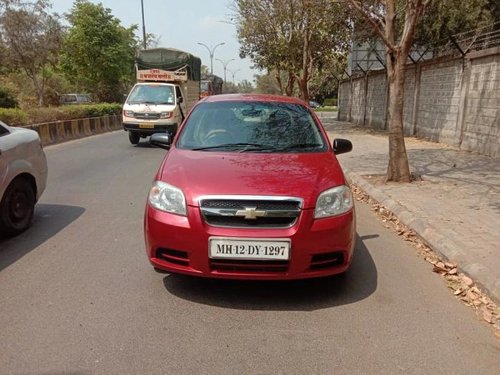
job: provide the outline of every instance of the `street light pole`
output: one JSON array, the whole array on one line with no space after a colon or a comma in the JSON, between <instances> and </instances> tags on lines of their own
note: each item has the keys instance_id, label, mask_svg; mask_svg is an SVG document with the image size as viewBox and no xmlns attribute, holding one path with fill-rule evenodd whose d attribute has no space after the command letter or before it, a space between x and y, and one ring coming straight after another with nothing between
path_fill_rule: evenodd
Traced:
<instances>
[{"instance_id":1,"label":"street light pole","mask_svg":"<svg viewBox=\"0 0 500 375\"><path fill-rule=\"evenodd\" d=\"M220 59L215 59L219 61L223 64L224 70L224 86L225 90L227 87L226 82L226 74L227 66L230 62L236 60L234 59L235 58L224 61Z\"/></svg>"},{"instance_id":2,"label":"street light pole","mask_svg":"<svg viewBox=\"0 0 500 375\"><path fill-rule=\"evenodd\" d=\"M232 82L234 86L235 84L235 74L242 69L238 69L234 71L227 69L232 75Z\"/></svg>"},{"instance_id":3,"label":"street light pole","mask_svg":"<svg viewBox=\"0 0 500 375\"><path fill-rule=\"evenodd\" d=\"M144 7L143 0L141 0L141 5L142 17L143 41L143 48L145 49L147 48L146 37L145 19L144 12Z\"/></svg>"},{"instance_id":4,"label":"street light pole","mask_svg":"<svg viewBox=\"0 0 500 375\"><path fill-rule=\"evenodd\" d=\"M204 46L209 52L210 59L211 63L211 67L210 71L212 75L213 73L213 59L215 50L217 47L225 44L225 42L220 43L211 48L205 44L203 43L198 42L197 44Z\"/></svg>"}]
</instances>

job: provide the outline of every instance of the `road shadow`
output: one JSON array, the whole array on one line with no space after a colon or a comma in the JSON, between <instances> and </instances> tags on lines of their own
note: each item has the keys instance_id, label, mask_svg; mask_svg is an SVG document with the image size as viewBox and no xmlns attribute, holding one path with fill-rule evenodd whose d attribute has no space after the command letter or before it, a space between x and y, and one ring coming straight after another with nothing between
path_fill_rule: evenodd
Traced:
<instances>
[{"instance_id":1,"label":"road shadow","mask_svg":"<svg viewBox=\"0 0 500 375\"><path fill-rule=\"evenodd\" d=\"M245 281L209 279L170 274L163 279L164 285L168 292L182 299L201 304L226 308L245 310L285 311L311 311L355 303L364 299L371 295L377 289L377 271L376 266L362 239L358 235L353 262L349 271L344 275L318 279L289 281Z\"/></svg>"},{"instance_id":2,"label":"road shadow","mask_svg":"<svg viewBox=\"0 0 500 375\"><path fill-rule=\"evenodd\" d=\"M149 139L147 140L145 140L141 139L141 141L137 144L133 146L136 148L146 148L162 150L162 149L156 146L154 146L149 143ZM164 149L163 151L165 151Z\"/></svg>"},{"instance_id":3,"label":"road shadow","mask_svg":"<svg viewBox=\"0 0 500 375\"><path fill-rule=\"evenodd\" d=\"M55 235L82 215L85 210L83 207L74 206L47 204L36 204L32 226L18 236L9 238L2 238L0 235L0 271L12 264L36 248Z\"/></svg>"}]
</instances>

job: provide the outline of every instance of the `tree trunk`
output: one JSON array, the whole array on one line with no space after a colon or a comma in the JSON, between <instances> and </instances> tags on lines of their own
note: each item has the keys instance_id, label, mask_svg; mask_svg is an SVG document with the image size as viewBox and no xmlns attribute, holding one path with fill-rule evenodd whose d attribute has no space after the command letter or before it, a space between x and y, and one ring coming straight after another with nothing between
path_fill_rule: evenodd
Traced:
<instances>
[{"instance_id":1,"label":"tree trunk","mask_svg":"<svg viewBox=\"0 0 500 375\"><path fill-rule=\"evenodd\" d=\"M408 159L405 144L403 122L404 92L405 66L406 56L397 56L398 50L388 55L396 55L395 62L388 67L388 81L390 94L388 100L388 119L389 141L389 162L387 172L387 181L406 182L411 182Z\"/></svg>"},{"instance_id":2,"label":"tree trunk","mask_svg":"<svg viewBox=\"0 0 500 375\"><path fill-rule=\"evenodd\" d=\"M289 96L293 96L294 87L295 83L295 77L293 73L289 71L288 76L288 77L286 89L286 95Z\"/></svg>"},{"instance_id":3,"label":"tree trunk","mask_svg":"<svg viewBox=\"0 0 500 375\"><path fill-rule=\"evenodd\" d=\"M298 82L301 92L302 99L306 102L310 101L309 100L308 81L307 77L302 77L302 78L298 80Z\"/></svg>"},{"instance_id":4,"label":"tree trunk","mask_svg":"<svg viewBox=\"0 0 500 375\"><path fill-rule=\"evenodd\" d=\"M283 85L281 77L281 72L279 69L275 71L275 78L277 81L279 86L280 94L283 95L284 93Z\"/></svg>"}]
</instances>

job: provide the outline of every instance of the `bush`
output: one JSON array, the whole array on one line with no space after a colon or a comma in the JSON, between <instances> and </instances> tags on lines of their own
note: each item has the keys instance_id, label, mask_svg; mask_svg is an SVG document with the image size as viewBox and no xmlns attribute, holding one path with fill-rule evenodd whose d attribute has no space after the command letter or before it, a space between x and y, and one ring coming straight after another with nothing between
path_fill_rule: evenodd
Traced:
<instances>
[{"instance_id":1,"label":"bush","mask_svg":"<svg viewBox=\"0 0 500 375\"><path fill-rule=\"evenodd\" d=\"M337 106L337 98L326 98L323 103L324 106Z\"/></svg>"},{"instance_id":2,"label":"bush","mask_svg":"<svg viewBox=\"0 0 500 375\"><path fill-rule=\"evenodd\" d=\"M0 108L14 108L18 107L18 103L15 98L12 94L11 92L4 88L0 87Z\"/></svg>"},{"instance_id":3,"label":"bush","mask_svg":"<svg viewBox=\"0 0 500 375\"><path fill-rule=\"evenodd\" d=\"M36 108L28 110L28 116L33 124L56 121L60 121L92 117L98 117L108 115L121 114L122 104L113 104L103 103L100 104L70 105L66 106L43 108Z\"/></svg>"},{"instance_id":4,"label":"bush","mask_svg":"<svg viewBox=\"0 0 500 375\"><path fill-rule=\"evenodd\" d=\"M18 109L8 109L2 110L0 107L0 119L9 125L15 125L13 126L35 124L57 121L61 121L92 117L98 117L108 115L121 114L122 105L117 103L111 104L103 103L101 104L79 105L73 105L57 107L33 108L25 112Z\"/></svg>"},{"instance_id":5,"label":"bush","mask_svg":"<svg viewBox=\"0 0 500 375\"><path fill-rule=\"evenodd\" d=\"M19 109L15 108L0 108L0 120L7 124L8 125L13 126L17 126L27 124L28 119L27 114L23 111Z\"/></svg>"}]
</instances>

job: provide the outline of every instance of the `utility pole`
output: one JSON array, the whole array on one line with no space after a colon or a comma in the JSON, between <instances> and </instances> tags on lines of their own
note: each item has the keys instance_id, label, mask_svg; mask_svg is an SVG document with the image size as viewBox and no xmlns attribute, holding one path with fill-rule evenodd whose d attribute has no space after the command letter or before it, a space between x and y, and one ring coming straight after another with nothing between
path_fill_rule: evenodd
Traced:
<instances>
[{"instance_id":1,"label":"utility pole","mask_svg":"<svg viewBox=\"0 0 500 375\"><path fill-rule=\"evenodd\" d=\"M232 82L234 86L235 84L235 75L238 71L242 70L240 69L234 70L234 71L227 69L232 75Z\"/></svg>"},{"instance_id":2,"label":"utility pole","mask_svg":"<svg viewBox=\"0 0 500 375\"><path fill-rule=\"evenodd\" d=\"M220 43L211 48L205 44L203 43L198 42L197 44L204 46L209 51L210 61L210 73L213 74L213 59L215 50L217 47L225 44L225 42Z\"/></svg>"},{"instance_id":3,"label":"utility pole","mask_svg":"<svg viewBox=\"0 0 500 375\"><path fill-rule=\"evenodd\" d=\"M141 0L142 21L143 41L143 48L145 49L147 48L146 35L145 20L144 11L144 7L143 0Z\"/></svg>"},{"instance_id":4,"label":"utility pole","mask_svg":"<svg viewBox=\"0 0 500 375\"><path fill-rule=\"evenodd\" d=\"M226 80L226 74L227 66L230 62L236 60L234 59L235 58L224 61L220 59L215 59L219 61L223 64L224 72L224 87L225 91L227 89Z\"/></svg>"}]
</instances>

